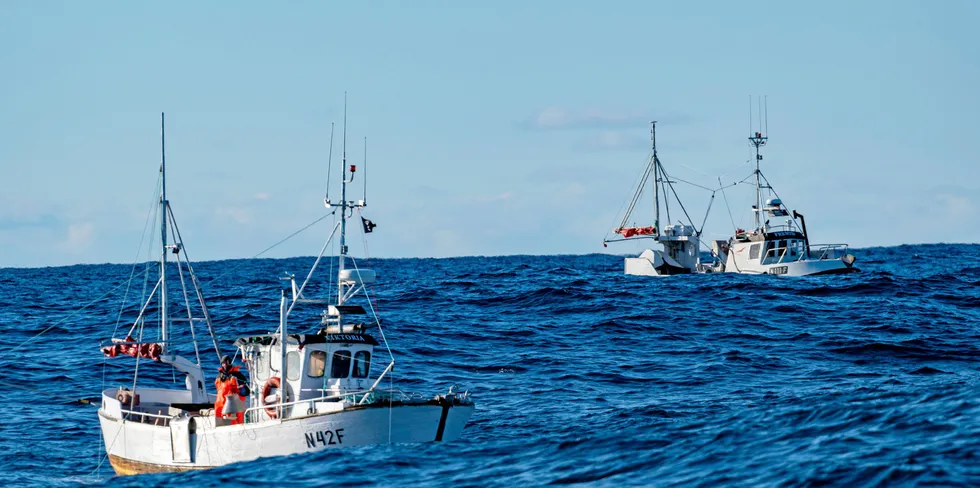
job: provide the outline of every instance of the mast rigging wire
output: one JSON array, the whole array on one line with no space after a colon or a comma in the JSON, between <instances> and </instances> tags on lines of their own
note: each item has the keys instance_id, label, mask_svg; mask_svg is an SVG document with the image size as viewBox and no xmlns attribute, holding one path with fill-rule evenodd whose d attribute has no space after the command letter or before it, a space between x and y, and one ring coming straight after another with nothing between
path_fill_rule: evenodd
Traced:
<instances>
[{"instance_id":1,"label":"mast rigging wire","mask_svg":"<svg viewBox=\"0 0 980 488\"><path fill-rule=\"evenodd\" d=\"M151 201L151 206L148 210L140 240L131 270L124 295L117 317L113 335L117 332L125 305L136 268L139 263L139 255L142 251L142 247L150 221L150 217L156 207L155 203ZM159 174L155 187L155 188L159 188L160 182Z\"/></svg>"},{"instance_id":2,"label":"mast rigging wire","mask_svg":"<svg viewBox=\"0 0 980 488\"><path fill-rule=\"evenodd\" d=\"M35 340L42 335L59 326L84 310L101 301L108 297L115 292L128 284L126 283L120 283L99 297L87 303L72 312L64 318L56 322L24 341L18 344L0 352L0 358L4 357L11 352L17 350ZM330 216L336 211L326 214L274 244L254 255L250 259L254 259L301 233L329 216ZM213 278L206 283L209 284L225 276L229 272L227 271Z\"/></svg>"},{"instance_id":3,"label":"mast rigging wire","mask_svg":"<svg viewBox=\"0 0 980 488\"><path fill-rule=\"evenodd\" d=\"M712 193L716 191L715 189L709 188L695 183L678 178L675 176L671 178L673 178L674 182L678 182L685 183L698 188L703 189Z\"/></svg>"},{"instance_id":4,"label":"mast rigging wire","mask_svg":"<svg viewBox=\"0 0 980 488\"><path fill-rule=\"evenodd\" d=\"M222 356L220 349L217 342L214 338L215 334L209 311L201 291L201 285L195 274L189 257L170 205L168 201L167 206L169 213L173 231L180 245L180 250L183 254L189 275L201 308L201 311L208 329L218 359ZM178 256L178 271L180 271L179 262L179 253ZM194 328L191 324L192 334ZM185 302L186 300L186 292L185 294ZM195 343L195 351L197 347Z\"/></svg>"},{"instance_id":5,"label":"mast rigging wire","mask_svg":"<svg viewBox=\"0 0 980 488\"><path fill-rule=\"evenodd\" d=\"M724 190L727 187L721 186L720 189L723 194L728 212L733 228L733 232L737 230L731 211L730 205L727 199L727 196ZM719 185L721 185L721 180L719 176Z\"/></svg>"},{"instance_id":6,"label":"mast rigging wire","mask_svg":"<svg viewBox=\"0 0 980 488\"><path fill-rule=\"evenodd\" d=\"M700 235L702 235L703 229L706 223L706 221L710 212L711 207L715 198L715 193L717 192L712 192L711 198L708 205L704 218L702 222L701 228L697 230L698 235L700 241Z\"/></svg>"},{"instance_id":7,"label":"mast rigging wire","mask_svg":"<svg viewBox=\"0 0 980 488\"><path fill-rule=\"evenodd\" d=\"M651 153L650 158L651 162L645 167L636 183L637 188L629 204L621 222L619 228L626 227L626 224L641 196L647 182L648 177L654 166L655 156Z\"/></svg>"}]
</instances>

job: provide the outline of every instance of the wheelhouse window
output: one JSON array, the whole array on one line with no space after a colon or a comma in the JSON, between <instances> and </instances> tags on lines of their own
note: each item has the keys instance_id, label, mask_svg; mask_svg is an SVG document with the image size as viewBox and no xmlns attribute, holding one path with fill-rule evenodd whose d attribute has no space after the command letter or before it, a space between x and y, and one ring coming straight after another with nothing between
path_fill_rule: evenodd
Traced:
<instances>
[{"instance_id":1,"label":"wheelhouse window","mask_svg":"<svg viewBox=\"0 0 980 488\"><path fill-rule=\"evenodd\" d=\"M757 243L751 245L749 251L749 259L758 259L759 257L760 250L761 244Z\"/></svg>"},{"instance_id":2,"label":"wheelhouse window","mask_svg":"<svg viewBox=\"0 0 980 488\"><path fill-rule=\"evenodd\" d=\"M264 381L268 379L270 375L270 369L269 354L263 351L257 351L254 357L255 359L255 364L256 376L259 381Z\"/></svg>"},{"instance_id":3,"label":"wheelhouse window","mask_svg":"<svg viewBox=\"0 0 980 488\"><path fill-rule=\"evenodd\" d=\"M311 351L309 355L308 362L307 374L309 377L318 378L323 376L325 371L326 353L325 351Z\"/></svg>"},{"instance_id":4,"label":"wheelhouse window","mask_svg":"<svg viewBox=\"0 0 980 488\"><path fill-rule=\"evenodd\" d=\"M290 380L295 380L299 379L300 375L300 356L298 352L294 351L287 353L287 378Z\"/></svg>"},{"instance_id":5,"label":"wheelhouse window","mask_svg":"<svg viewBox=\"0 0 980 488\"><path fill-rule=\"evenodd\" d=\"M281 358L282 351L278 344L269 349L268 355L268 359L270 370L272 375L277 375L281 370L282 365Z\"/></svg>"},{"instance_id":6,"label":"wheelhouse window","mask_svg":"<svg viewBox=\"0 0 980 488\"><path fill-rule=\"evenodd\" d=\"M353 371L352 376L356 378L367 378L369 373L370 365L370 352L366 351L359 351L354 354Z\"/></svg>"},{"instance_id":7,"label":"wheelhouse window","mask_svg":"<svg viewBox=\"0 0 980 488\"><path fill-rule=\"evenodd\" d=\"M331 378L345 378L349 376L351 368L351 353L347 350L339 350L334 353L331 364Z\"/></svg>"}]
</instances>

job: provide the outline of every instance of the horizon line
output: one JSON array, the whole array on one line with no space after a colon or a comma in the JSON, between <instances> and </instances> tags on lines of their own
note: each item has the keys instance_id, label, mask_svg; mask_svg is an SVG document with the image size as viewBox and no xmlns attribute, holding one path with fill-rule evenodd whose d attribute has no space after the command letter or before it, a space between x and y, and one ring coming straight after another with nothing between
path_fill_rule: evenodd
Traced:
<instances>
[{"instance_id":1,"label":"horizon line","mask_svg":"<svg viewBox=\"0 0 980 488\"><path fill-rule=\"evenodd\" d=\"M350 257L358 259L408 260L412 259L423 260L432 260L478 258L523 257L521 256L544 257L571 256L578 257L596 255L623 257L633 255L628 253L595 252L587 253L562 253L546 254L524 253L502 254L472 254L449 256L396 256ZM35 266L0 266L0 270L21 270L63 268L79 266L119 266L136 265L148 263L159 263L155 261L147 260L134 262L84 262L68 264L59 264ZM980 245L980 242L923 242L919 243L904 243L888 245L876 245L860 247L849 247L849 249L862 250L893 248L907 246ZM259 260L280 260L310 258L315 258L315 255L295 255L297 256L273 257L233 257L192 261L196 264L209 263L218 263L228 261ZM707 251L699 251L705 253L711 253Z\"/></svg>"}]
</instances>

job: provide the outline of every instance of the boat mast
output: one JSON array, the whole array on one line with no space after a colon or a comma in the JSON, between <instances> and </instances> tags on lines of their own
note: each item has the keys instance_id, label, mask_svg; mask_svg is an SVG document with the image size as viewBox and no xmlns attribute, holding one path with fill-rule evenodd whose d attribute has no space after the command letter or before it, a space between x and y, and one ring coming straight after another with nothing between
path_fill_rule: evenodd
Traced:
<instances>
[{"instance_id":1,"label":"boat mast","mask_svg":"<svg viewBox=\"0 0 980 488\"><path fill-rule=\"evenodd\" d=\"M344 286L340 276L344 272L345 258L347 253L346 238L346 211L348 206L346 199L347 176L346 159L346 139L347 117L347 96L345 91L344 114L343 145L342 154L342 184L340 208L341 214L339 263L338 268L338 297L337 304L342 306L344 295ZM351 177L353 180L353 171Z\"/></svg>"},{"instance_id":2,"label":"boat mast","mask_svg":"<svg viewBox=\"0 0 980 488\"><path fill-rule=\"evenodd\" d=\"M342 275L345 269L345 261L348 250L346 243L347 213L348 209L361 208L365 206L365 200L356 201L346 201L347 185L353 182L356 166L352 164L348 168L346 157L347 102L347 95L345 91L344 104L344 122L342 152L342 167L341 200L337 203L332 203L329 198L325 199L326 208L339 207L340 213L340 244L337 291L337 305L344 305L346 292ZM366 182L364 193L366 199ZM350 178L346 177L349 170ZM366 138L365 140L365 152L366 150Z\"/></svg>"},{"instance_id":3,"label":"boat mast","mask_svg":"<svg viewBox=\"0 0 980 488\"><path fill-rule=\"evenodd\" d=\"M166 197L165 158L165 123L164 114L162 111L161 116L161 164L160 168L161 178L161 190L160 205L162 250L160 264L160 302L162 347L164 355L168 349L169 336L169 325L167 321L167 298L166 275L167 253L167 211L168 203Z\"/></svg>"},{"instance_id":4,"label":"boat mast","mask_svg":"<svg viewBox=\"0 0 980 488\"><path fill-rule=\"evenodd\" d=\"M755 147L756 161L756 167L755 171L756 181L756 195L755 220L755 228L760 230L762 208L761 177L760 163L763 158L760 152L760 147L766 145L768 137L762 134L762 114L759 113L760 130L749 137L749 141ZM750 132L751 130L751 98L750 96Z\"/></svg>"},{"instance_id":5,"label":"boat mast","mask_svg":"<svg viewBox=\"0 0 980 488\"><path fill-rule=\"evenodd\" d=\"M652 179L654 195L654 202L655 218L654 225L656 233L654 238L657 239L661 234L661 230L659 224L659 186L658 182L659 176L659 161L657 156L655 132L656 121L651 121L651 136L653 156L651 162L653 166L653 174Z\"/></svg>"}]
</instances>

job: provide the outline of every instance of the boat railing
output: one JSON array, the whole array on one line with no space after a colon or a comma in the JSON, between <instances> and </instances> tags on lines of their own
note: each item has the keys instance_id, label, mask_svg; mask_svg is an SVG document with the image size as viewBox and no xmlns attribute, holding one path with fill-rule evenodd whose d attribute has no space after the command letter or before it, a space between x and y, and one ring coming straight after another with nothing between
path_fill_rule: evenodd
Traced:
<instances>
[{"instance_id":1,"label":"boat railing","mask_svg":"<svg viewBox=\"0 0 980 488\"><path fill-rule=\"evenodd\" d=\"M848 244L815 244L809 246L808 253L808 258L811 259L821 260L826 259L839 259L843 257L847 254L848 248Z\"/></svg>"},{"instance_id":2,"label":"boat railing","mask_svg":"<svg viewBox=\"0 0 980 488\"><path fill-rule=\"evenodd\" d=\"M762 264L780 264L784 262L790 262L803 260L805 256L802 252L797 253L796 255L788 254L793 248L792 246L788 246L784 247L777 247L768 249L762 260ZM770 258L776 258L779 257L774 261Z\"/></svg>"},{"instance_id":3,"label":"boat railing","mask_svg":"<svg viewBox=\"0 0 980 488\"><path fill-rule=\"evenodd\" d=\"M122 419L127 421L164 426L168 426L173 415L158 413L151 413L142 409L138 410L131 410L121 409ZM163 410L156 408L157 412L162 412Z\"/></svg>"},{"instance_id":4,"label":"boat railing","mask_svg":"<svg viewBox=\"0 0 980 488\"><path fill-rule=\"evenodd\" d=\"M408 394L397 388L391 388L389 389L375 389L351 391L329 395L324 395L313 398L307 398L286 402L263 404L247 408L245 411L246 417L250 413L272 408L280 412L280 409L297 405L307 405L310 412L315 410L315 403L343 400L347 400L355 404L363 404L373 394L378 396L378 398L383 400L386 394L393 401L399 400L403 401L417 399L421 400L423 396L416 394ZM396 392L399 396L398 398L394 397Z\"/></svg>"},{"instance_id":5,"label":"boat railing","mask_svg":"<svg viewBox=\"0 0 980 488\"><path fill-rule=\"evenodd\" d=\"M792 225L786 224L781 224L777 225L767 225L764 230L768 233L776 232L791 231L797 231L796 227Z\"/></svg>"},{"instance_id":6,"label":"boat railing","mask_svg":"<svg viewBox=\"0 0 980 488\"><path fill-rule=\"evenodd\" d=\"M315 403L343 400L356 404L363 404L372 394L383 401L387 395L392 401L421 400L422 396L418 394L408 394L398 388L388 389L360 390L319 396L315 398L307 398L286 402L264 404L245 409L245 414L269 408L277 409L305 404L312 412L316 408ZM122 419L131 422L166 426L170 425L170 421L174 416L163 410L168 406L161 405L148 409L138 406L134 409L120 409L119 411L122 415Z\"/></svg>"},{"instance_id":7,"label":"boat railing","mask_svg":"<svg viewBox=\"0 0 980 488\"><path fill-rule=\"evenodd\" d=\"M266 404L250 407L244 411L246 415L250 413L269 408L279 409L303 404L308 405L309 411L314 411L316 402L346 400L356 404L364 404L373 394L378 399L383 401L386 397L394 401L423 400L422 396L418 394L409 394L398 388L376 389L351 391L292 401ZM166 410L170 405L159 404L148 408L139 405L134 408L128 409L123 408L119 410L123 420L161 426L169 426L170 420L176 416Z\"/></svg>"}]
</instances>

